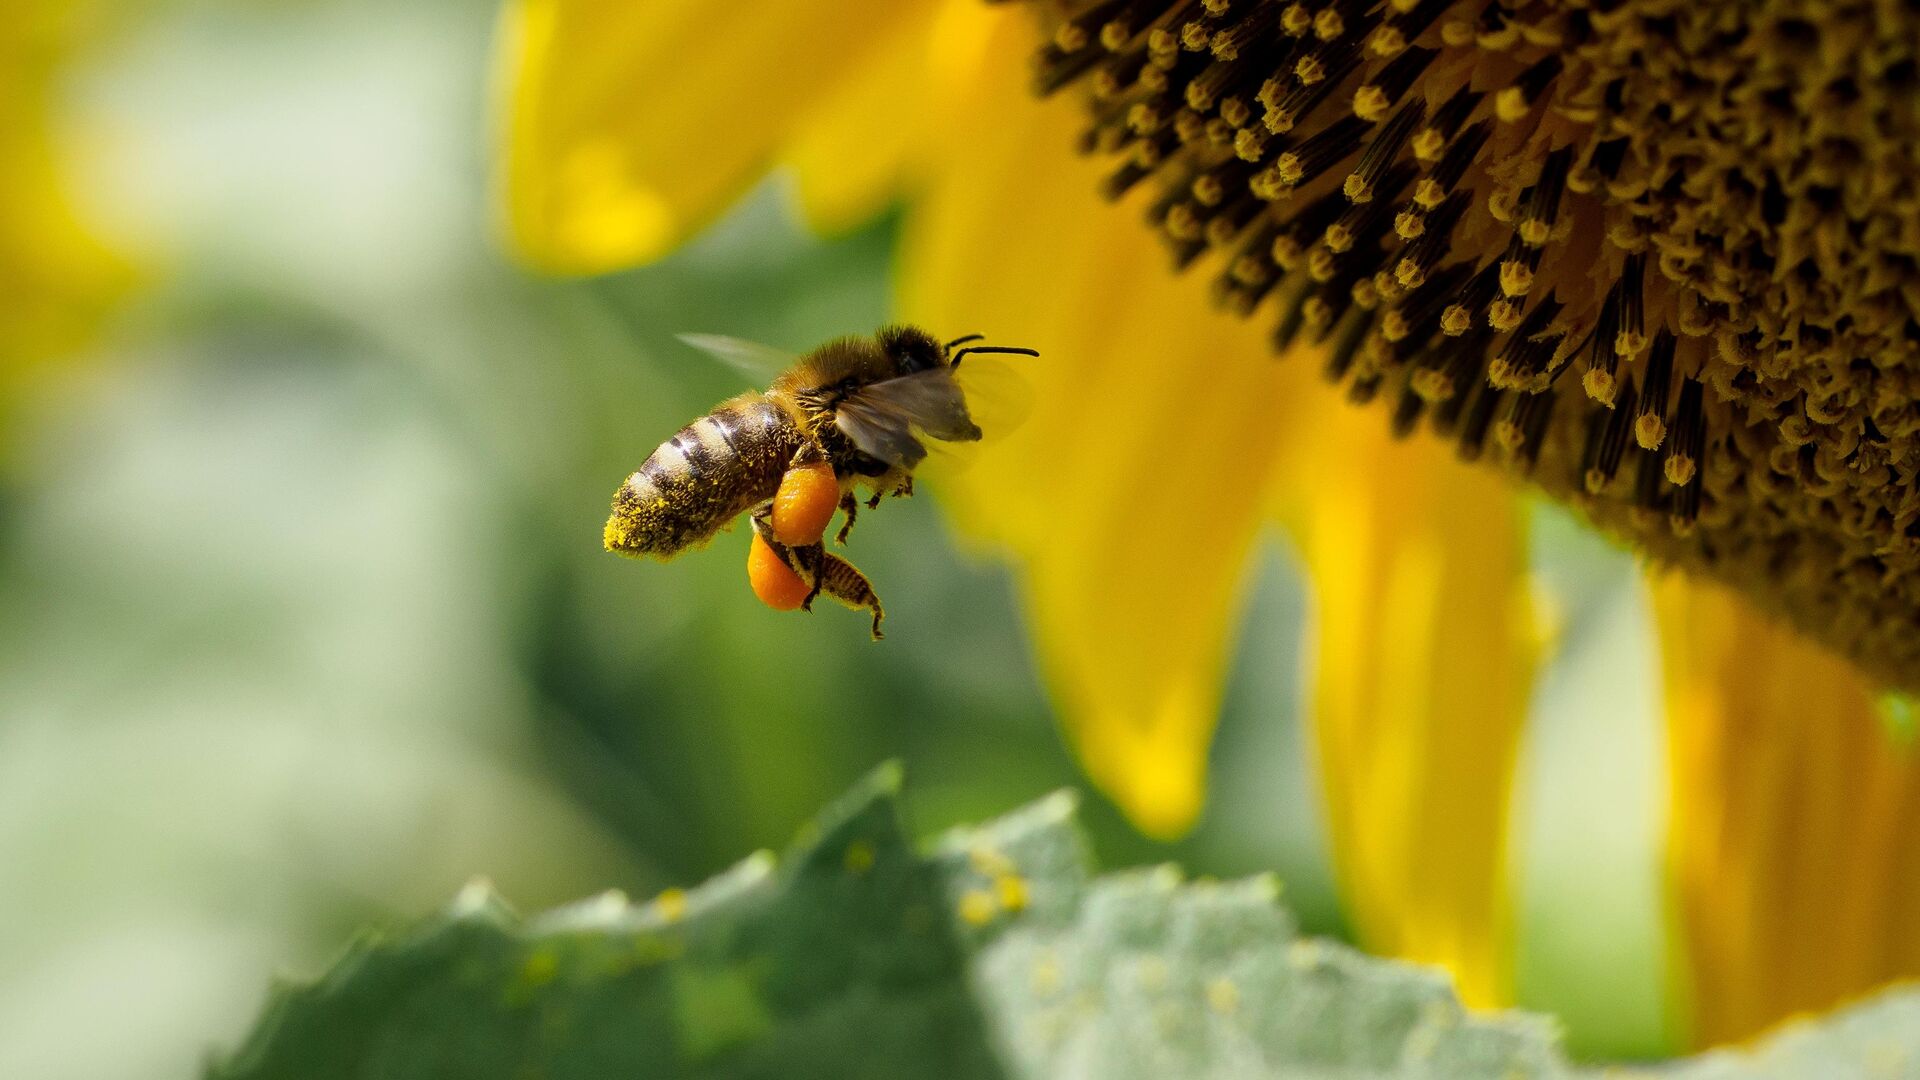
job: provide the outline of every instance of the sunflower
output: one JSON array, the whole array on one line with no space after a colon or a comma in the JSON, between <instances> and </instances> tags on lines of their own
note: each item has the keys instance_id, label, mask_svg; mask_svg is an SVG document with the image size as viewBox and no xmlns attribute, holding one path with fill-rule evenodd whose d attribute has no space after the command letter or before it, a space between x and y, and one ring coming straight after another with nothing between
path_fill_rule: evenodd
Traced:
<instances>
[{"instance_id":1,"label":"sunflower","mask_svg":"<svg viewBox=\"0 0 1920 1080\"><path fill-rule=\"evenodd\" d=\"M830 233L905 201L898 262L901 315L953 334L978 329L1040 348L1031 420L943 493L960 530L1006 552L1022 583L1040 662L1071 744L1092 779L1148 834L1175 836L1196 818L1234 616L1258 533L1275 522L1292 537L1313 595L1310 714L1336 868L1355 930L1370 948L1451 968L1469 1002L1511 999L1508 806L1541 632L1528 601L1524 503L1490 457L1693 575L1651 569L1668 711L1668 879L1684 1022L1693 1042L1720 1042L1920 969L1920 946L1902 932L1920 912L1920 858L1901 839L1920 818L1918 766L1887 736L1868 675L1898 681L1914 671L1913 609L1898 573L1910 548L1904 374L1913 357L1913 169L1911 19L1889 5L1615 5L1121 0L1047 7L1048 19L966 0L785 0L777 4L512 0L505 16L504 208L510 242L529 264L560 273L608 272L672 251L774 167L790 168L806 218ZM1037 55L1040 88L1058 99L1036 102L1024 58ZM1388 403L1390 423L1346 399ZM1750 600L1821 640L1782 628Z\"/></svg>"}]
</instances>

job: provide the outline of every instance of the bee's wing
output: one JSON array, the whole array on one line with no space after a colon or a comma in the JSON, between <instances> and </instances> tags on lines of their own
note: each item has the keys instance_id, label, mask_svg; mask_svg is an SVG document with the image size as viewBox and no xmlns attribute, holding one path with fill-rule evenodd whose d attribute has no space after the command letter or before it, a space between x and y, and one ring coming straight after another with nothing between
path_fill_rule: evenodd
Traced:
<instances>
[{"instance_id":1,"label":"bee's wing","mask_svg":"<svg viewBox=\"0 0 1920 1080\"><path fill-rule=\"evenodd\" d=\"M1033 387L1017 361L1008 357L988 355L969 357L961 368L952 370L953 381L962 389L970 418L983 430L985 439L997 442L1022 426L1033 410Z\"/></svg>"},{"instance_id":2,"label":"bee's wing","mask_svg":"<svg viewBox=\"0 0 1920 1080\"><path fill-rule=\"evenodd\" d=\"M677 334L680 341L707 354L748 377L755 388L764 388L779 374L796 363L798 357L773 347L729 336L693 333Z\"/></svg>"},{"instance_id":3,"label":"bee's wing","mask_svg":"<svg viewBox=\"0 0 1920 1080\"><path fill-rule=\"evenodd\" d=\"M913 468L927 455L923 438L949 442L978 441L982 433L969 414L966 396L948 368L938 368L866 385L840 402L835 409L835 424L860 450L892 465Z\"/></svg>"}]
</instances>

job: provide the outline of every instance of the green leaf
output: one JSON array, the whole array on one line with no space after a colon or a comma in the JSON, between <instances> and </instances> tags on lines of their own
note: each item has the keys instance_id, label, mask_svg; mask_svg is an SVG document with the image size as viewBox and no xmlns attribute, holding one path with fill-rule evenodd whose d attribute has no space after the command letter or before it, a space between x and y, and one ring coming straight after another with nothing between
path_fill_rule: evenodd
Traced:
<instances>
[{"instance_id":1,"label":"green leaf","mask_svg":"<svg viewBox=\"0 0 1920 1080\"><path fill-rule=\"evenodd\" d=\"M411 930L358 942L318 983L278 990L245 1045L209 1071L216 1078L404 1078L803 1077L1000 1076L966 985L962 955L942 911L934 868L916 856L897 817L898 770L886 767L826 812L780 863L758 854L700 888L635 905L610 895L522 922L484 887L472 887L445 913Z\"/></svg>"},{"instance_id":2,"label":"green leaf","mask_svg":"<svg viewBox=\"0 0 1920 1080\"><path fill-rule=\"evenodd\" d=\"M981 828L952 831L920 854L899 819L897 768L881 768L804 831L779 862L762 852L698 889L635 904L613 894L522 921L483 886L472 886L444 913L408 930L361 940L319 981L277 989L250 1038L209 1070L217 1078L381 1077L412 1078L786 1077L1141 1078L1302 1076L1320 1078L1544 1078L1573 1076L1546 1021L1526 1015L1467 1013L1439 971L1371 958L1338 944L1298 937L1272 879L1184 882L1172 867L1093 876L1070 796L1056 795ZM1920 999L1890 996L1818 1027L1786 1032L1745 1056L1716 1055L1662 1070L1689 1080L1771 1077L1920 1077Z\"/></svg>"}]
</instances>

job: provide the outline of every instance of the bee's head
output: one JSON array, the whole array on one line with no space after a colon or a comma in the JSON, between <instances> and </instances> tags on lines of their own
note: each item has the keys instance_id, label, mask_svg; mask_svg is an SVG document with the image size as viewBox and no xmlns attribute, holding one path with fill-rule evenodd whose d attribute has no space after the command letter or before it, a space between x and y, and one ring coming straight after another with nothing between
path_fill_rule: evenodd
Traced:
<instances>
[{"instance_id":1,"label":"bee's head","mask_svg":"<svg viewBox=\"0 0 1920 1080\"><path fill-rule=\"evenodd\" d=\"M879 341L894 366L896 374L905 375L946 366L948 362L947 350L936 338L924 331L910 326L884 327L878 334Z\"/></svg>"}]
</instances>

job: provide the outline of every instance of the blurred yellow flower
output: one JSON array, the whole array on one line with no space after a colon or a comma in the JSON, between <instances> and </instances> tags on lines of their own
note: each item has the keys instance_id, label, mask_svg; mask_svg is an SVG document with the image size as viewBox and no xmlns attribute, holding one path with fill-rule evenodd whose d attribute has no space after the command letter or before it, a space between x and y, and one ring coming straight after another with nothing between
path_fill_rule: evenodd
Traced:
<instances>
[{"instance_id":1,"label":"blurred yellow flower","mask_svg":"<svg viewBox=\"0 0 1920 1080\"><path fill-rule=\"evenodd\" d=\"M59 160L55 126L57 79L70 54L94 31L91 5L55 0L29 0L8 4L0 16L0 404L10 400L20 384L41 362L78 344L92 328L103 305L124 278L123 266L78 221L66 190Z\"/></svg>"},{"instance_id":2,"label":"blurred yellow flower","mask_svg":"<svg viewBox=\"0 0 1920 1080\"><path fill-rule=\"evenodd\" d=\"M505 20L504 206L511 243L531 265L584 274L633 265L672 250L776 165L792 168L806 217L828 231L864 220L897 198L908 206L898 259L901 315L945 333L980 331L1041 349L1031 420L942 493L961 530L1007 551L1024 589L1037 653L1069 739L1089 775L1146 833L1166 837L1188 829L1202 809L1207 753L1250 554L1264 525L1277 522L1294 540L1312 591L1310 713L1337 871L1356 928L1370 947L1450 967L1470 1002L1493 1005L1511 998L1508 824L1513 774L1539 642L1527 599L1525 537L1516 493L1425 440L1394 441L1375 415L1344 407L1309 354L1274 363L1265 332L1214 311L1205 281L1168 273L1163 249L1139 223L1141 195L1110 205L1093 197L1104 171L1070 151L1083 124L1074 104L1034 103L1022 84L1038 35L1025 16L963 0L783 0L779 4L509 0ZM1743 738L1746 706L1737 670L1671 664L1668 682L1675 713L1671 877L1698 1037L1746 1034L1783 1013L1857 991L1916 962L1848 965L1834 953L1877 946L1833 934L1817 962L1844 977L1815 976L1766 934L1712 935L1720 905L1784 878L1823 836L1788 830L1730 856L1735 839L1700 822L1739 801L1732 773L1680 752L1687 745ZM1710 628L1670 612L1710 593L1676 580L1661 586L1672 654L1768 634L1775 679L1854 680L1796 734L1841 761L1873 739L1871 704L1856 675L1727 600ZM1912 854L1859 843L1822 854L1860 875L1885 874L1887 895L1920 896ZM1845 796L1833 777L1796 777L1791 755L1777 769L1813 795ZM1725 985L1764 969L1769 980L1735 1003ZM1885 806L1886 827L1920 818L1910 799ZM1808 905L1773 915L1813 920ZM1887 756L1890 778L1912 767Z\"/></svg>"}]
</instances>

